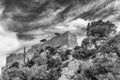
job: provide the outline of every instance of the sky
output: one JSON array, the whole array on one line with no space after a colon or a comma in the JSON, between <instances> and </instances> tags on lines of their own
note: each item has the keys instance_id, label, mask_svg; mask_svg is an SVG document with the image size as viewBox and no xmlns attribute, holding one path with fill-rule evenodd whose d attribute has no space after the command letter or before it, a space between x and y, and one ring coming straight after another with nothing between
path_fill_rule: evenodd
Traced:
<instances>
[{"instance_id":1,"label":"sky","mask_svg":"<svg viewBox=\"0 0 120 80\"><path fill-rule=\"evenodd\" d=\"M53 37L55 32L63 33L64 32L69 31L72 33L76 34L78 38L78 44L80 45L83 38L85 38L85 28L89 22L95 21L96 20L103 19L104 21L108 21L108 20L115 24L118 28L117 27L117 31L120 31L120 6L120 0L1 0L0 3L1 4L0 11L0 59L1 63L0 64L0 68L5 65L5 61L7 56L15 51L16 51L25 46L28 46L39 43L39 40L45 38L49 38Z\"/></svg>"}]
</instances>

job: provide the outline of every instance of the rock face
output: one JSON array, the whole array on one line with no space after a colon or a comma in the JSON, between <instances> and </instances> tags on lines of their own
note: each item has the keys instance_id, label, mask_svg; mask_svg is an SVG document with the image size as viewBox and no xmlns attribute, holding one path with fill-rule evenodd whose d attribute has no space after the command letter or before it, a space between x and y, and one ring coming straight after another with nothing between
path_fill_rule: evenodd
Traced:
<instances>
[{"instance_id":1,"label":"rock face","mask_svg":"<svg viewBox=\"0 0 120 80\"><path fill-rule=\"evenodd\" d=\"M73 34L68 31L68 32L65 33L52 38L52 39L49 40L40 45L34 45L33 47L40 49L42 49L43 47L43 49L47 46L57 47L60 46L66 46L70 48L73 48L78 45L77 42L77 36Z\"/></svg>"}]
</instances>

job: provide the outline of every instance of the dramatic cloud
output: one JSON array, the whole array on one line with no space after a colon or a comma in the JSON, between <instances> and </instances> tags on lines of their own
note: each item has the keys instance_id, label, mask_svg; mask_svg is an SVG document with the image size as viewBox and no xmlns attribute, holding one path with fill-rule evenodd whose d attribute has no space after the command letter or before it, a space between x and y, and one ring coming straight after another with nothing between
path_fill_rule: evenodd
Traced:
<instances>
[{"instance_id":1,"label":"dramatic cloud","mask_svg":"<svg viewBox=\"0 0 120 80\"><path fill-rule=\"evenodd\" d=\"M6 32L1 26L1 23L0 25L0 53L7 53L12 51L18 48L19 46L19 41L18 41L15 33ZM14 45L13 46L13 44L14 44Z\"/></svg>"},{"instance_id":2,"label":"dramatic cloud","mask_svg":"<svg viewBox=\"0 0 120 80\"><path fill-rule=\"evenodd\" d=\"M7 54L10 53L11 53L15 50L19 49L21 47L21 43L20 42L17 38L16 34L13 32L6 31L4 28L5 27L4 23L6 22L0 21L0 59L1 63L0 64L0 68L4 67L2 66L5 65L6 59Z\"/></svg>"}]
</instances>

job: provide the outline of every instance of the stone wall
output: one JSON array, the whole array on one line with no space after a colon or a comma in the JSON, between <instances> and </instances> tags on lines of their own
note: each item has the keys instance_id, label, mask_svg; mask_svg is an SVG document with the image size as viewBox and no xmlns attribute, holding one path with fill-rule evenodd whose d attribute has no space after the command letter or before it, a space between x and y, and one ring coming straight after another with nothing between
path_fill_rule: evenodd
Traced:
<instances>
[{"instance_id":1,"label":"stone wall","mask_svg":"<svg viewBox=\"0 0 120 80\"><path fill-rule=\"evenodd\" d=\"M77 42L77 36L69 32L66 32L66 33L59 35L43 43L43 44L33 46L39 49L42 49L43 47L43 49L47 46L57 47L58 46L65 46L65 45L69 47L69 48L73 48L78 45Z\"/></svg>"},{"instance_id":2,"label":"stone wall","mask_svg":"<svg viewBox=\"0 0 120 80\"><path fill-rule=\"evenodd\" d=\"M22 53L17 54L13 53L15 54L11 54L6 58L6 62L7 64L13 62L18 62L22 64L23 64L24 60L24 54Z\"/></svg>"}]
</instances>

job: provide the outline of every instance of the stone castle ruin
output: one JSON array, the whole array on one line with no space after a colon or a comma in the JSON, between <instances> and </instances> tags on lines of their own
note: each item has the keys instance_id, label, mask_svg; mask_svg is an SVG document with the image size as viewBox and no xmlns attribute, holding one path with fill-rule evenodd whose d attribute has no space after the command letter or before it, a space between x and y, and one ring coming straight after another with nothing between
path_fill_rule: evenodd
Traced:
<instances>
[{"instance_id":1,"label":"stone castle ruin","mask_svg":"<svg viewBox=\"0 0 120 80\"><path fill-rule=\"evenodd\" d=\"M77 36L73 34L68 31L69 32L66 32L62 34L56 36L47 41L46 41L42 44L38 44L31 46L31 48L25 52L21 53L16 53L18 54L14 53L16 54L11 54L11 55L7 57L6 61L7 63L16 62L20 62L22 65L24 63L25 59L24 59L25 57L27 61L27 57L28 58L32 57L35 51L35 50L39 49L43 49L47 46L57 47L60 46L67 46L67 48L73 48L78 45L77 42Z\"/></svg>"},{"instance_id":2,"label":"stone castle ruin","mask_svg":"<svg viewBox=\"0 0 120 80\"><path fill-rule=\"evenodd\" d=\"M34 48L43 49L47 46L57 47L60 46L66 46L70 48L73 48L78 45L77 42L77 36L73 34L68 31L69 32L66 32L60 35L56 36L49 40L44 42L43 44L38 44L33 46Z\"/></svg>"}]
</instances>

